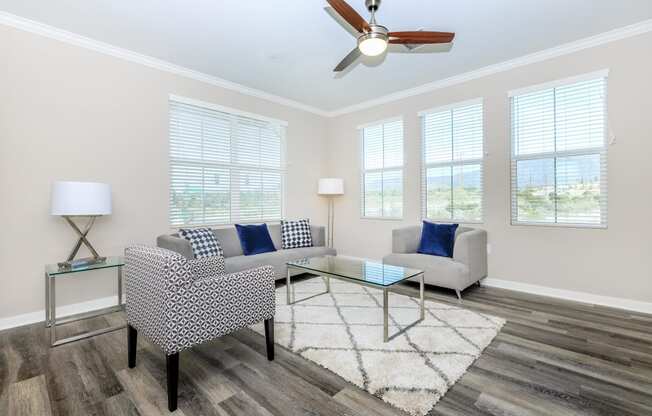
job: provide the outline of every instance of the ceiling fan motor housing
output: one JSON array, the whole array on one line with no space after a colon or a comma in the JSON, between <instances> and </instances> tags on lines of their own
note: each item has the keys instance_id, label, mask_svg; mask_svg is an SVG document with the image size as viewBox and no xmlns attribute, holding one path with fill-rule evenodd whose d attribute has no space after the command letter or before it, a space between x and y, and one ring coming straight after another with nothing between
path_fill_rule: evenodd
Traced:
<instances>
[{"instance_id":1,"label":"ceiling fan motor housing","mask_svg":"<svg viewBox=\"0 0 652 416\"><path fill-rule=\"evenodd\" d=\"M380 5L381 1L382 0L366 0L365 3L366 6L369 11L369 12L373 12L377 11Z\"/></svg>"},{"instance_id":2,"label":"ceiling fan motor housing","mask_svg":"<svg viewBox=\"0 0 652 416\"><path fill-rule=\"evenodd\" d=\"M384 39L386 42L388 39L388 29L382 25L374 24L370 24L369 27L370 28L369 32L362 34L358 39L358 43L359 43L366 39L373 38L377 38Z\"/></svg>"}]
</instances>

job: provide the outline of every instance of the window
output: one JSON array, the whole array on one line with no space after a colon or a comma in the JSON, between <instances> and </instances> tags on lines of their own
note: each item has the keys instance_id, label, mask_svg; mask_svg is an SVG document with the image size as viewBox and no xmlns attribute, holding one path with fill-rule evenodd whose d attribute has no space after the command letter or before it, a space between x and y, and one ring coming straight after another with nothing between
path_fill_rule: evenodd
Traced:
<instances>
[{"instance_id":1,"label":"window","mask_svg":"<svg viewBox=\"0 0 652 416\"><path fill-rule=\"evenodd\" d=\"M607 157L605 141L606 105L606 72L542 88L511 93L512 141L511 173L512 177L512 224L552 224L576 226L607 226L607 190L606 183Z\"/></svg>"},{"instance_id":2,"label":"window","mask_svg":"<svg viewBox=\"0 0 652 416\"><path fill-rule=\"evenodd\" d=\"M261 119L246 115L227 112L217 107L184 99L170 99L170 188L169 213L171 225L177 227L184 226L213 225L246 222L280 220L283 214L285 168L284 153L284 125L280 122Z\"/></svg>"},{"instance_id":3,"label":"window","mask_svg":"<svg viewBox=\"0 0 652 416\"><path fill-rule=\"evenodd\" d=\"M419 113L422 120L422 144L423 148L422 175L422 217L432 220L465 222L469 223L482 221L483 209L483 105L481 100L474 100Z\"/></svg>"},{"instance_id":4,"label":"window","mask_svg":"<svg viewBox=\"0 0 652 416\"><path fill-rule=\"evenodd\" d=\"M403 214L403 123L401 118L376 124L362 127L362 159L363 169L361 182L362 186L362 216L372 218L401 218Z\"/></svg>"}]
</instances>

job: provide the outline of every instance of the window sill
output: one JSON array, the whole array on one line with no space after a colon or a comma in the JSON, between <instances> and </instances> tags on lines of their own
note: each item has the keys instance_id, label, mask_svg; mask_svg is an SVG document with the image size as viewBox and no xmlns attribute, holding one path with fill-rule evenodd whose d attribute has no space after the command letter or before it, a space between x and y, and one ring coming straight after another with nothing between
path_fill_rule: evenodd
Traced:
<instances>
[{"instance_id":1,"label":"window sill","mask_svg":"<svg viewBox=\"0 0 652 416\"><path fill-rule=\"evenodd\" d=\"M403 221L404 218L402 217L377 217L365 216L361 216L360 219L365 220L372 220L391 221Z\"/></svg>"},{"instance_id":2,"label":"window sill","mask_svg":"<svg viewBox=\"0 0 652 416\"><path fill-rule=\"evenodd\" d=\"M202 224L176 225L170 225L170 230L176 231L182 228L191 228L189 229L198 228L207 228L216 229L233 227L237 224L247 225L248 224L280 224L281 219L263 219L259 220L252 220L228 223L212 224Z\"/></svg>"},{"instance_id":3,"label":"window sill","mask_svg":"<svg viewBox=\"0 0 652 416\"><path fill-rule=\"evenodd\" d=\"M555 228L588 229L599 229L606 230L609 226L602 224L572 224L550 223L528 222L519 222L513 221L509 224L512 226L538 227Z\"/></svg>"},{"instance_id":4,"label":"window sill","mask_svg":"<svg viewBox=\"0 0 652 416\"><path fill-rule=\"evenodd\" d=\"M456 223L462 225L483 225L484 221L483 220L477 221L466 221L455 219L440 219L422 218L422 221L426 221L430 222L439 223L452 224Z\"/></svg>"}]
</instances>

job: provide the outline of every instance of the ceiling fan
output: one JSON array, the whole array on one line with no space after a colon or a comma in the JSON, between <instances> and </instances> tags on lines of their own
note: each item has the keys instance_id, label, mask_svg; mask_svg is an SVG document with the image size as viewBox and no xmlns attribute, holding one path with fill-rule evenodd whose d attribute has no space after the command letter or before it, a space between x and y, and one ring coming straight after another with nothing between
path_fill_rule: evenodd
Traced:
<instances>
[{"instance_id":1,"label":"ceiling fan","mask_svg":"<svg viewBox=\"0 0 652 416\"><path fill-rule=\"evenodd\" d=\"M340 16L357 31L357 46L334 68L334 72L341 72L362 55L371 56L377 56L385 52L389 44L401 44L410 50L414 49L417 45L450 43L456 34L448 32L416 31L389 32L386 27L378 24L374 18L382 0L365 0L365 4L371 15L368 22L362 17L348 4L343 0L326 0L339 16Z\"/></svg>"}]
</instances>

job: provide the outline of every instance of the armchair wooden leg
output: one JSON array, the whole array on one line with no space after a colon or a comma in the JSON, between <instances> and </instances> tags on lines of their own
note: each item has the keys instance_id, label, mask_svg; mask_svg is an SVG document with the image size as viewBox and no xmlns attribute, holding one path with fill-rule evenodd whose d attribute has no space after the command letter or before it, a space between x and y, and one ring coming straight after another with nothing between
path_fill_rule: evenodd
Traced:
<instances>
[{"instance_id":1,"label":"armchair wooden leg","mask_svg":"<svg viewBox=\"0 0 652 416\"><path fill-rule=\"evenodd\" d=\"M168 408L171 413L177 409L178 384L179 370L179 352L166 356L167 374L167 382L168 404Z\"/></svg>"},{"instance_id":2,"label":"armchair wooden leg","mask_svg":"<svg viewBox=\"0 0 652 416\"><path fill-rule=\"evenodd\" d=\"M137 339L137 330L133 326L129 325L127 327L128 351L128 368L134 368L136 364Z\"/></svg>"},{"instance_id":3,"label":"armchair wooden leg","mask_svg":"<svg viewBox=\"0 0 652 416\"><path fill-rule=\"evenodd\" d=\"M264 323L266 342L267 357L269 361L274 360L274 318L272 318L265 320Z\"/></svg>"}]
</instances>

